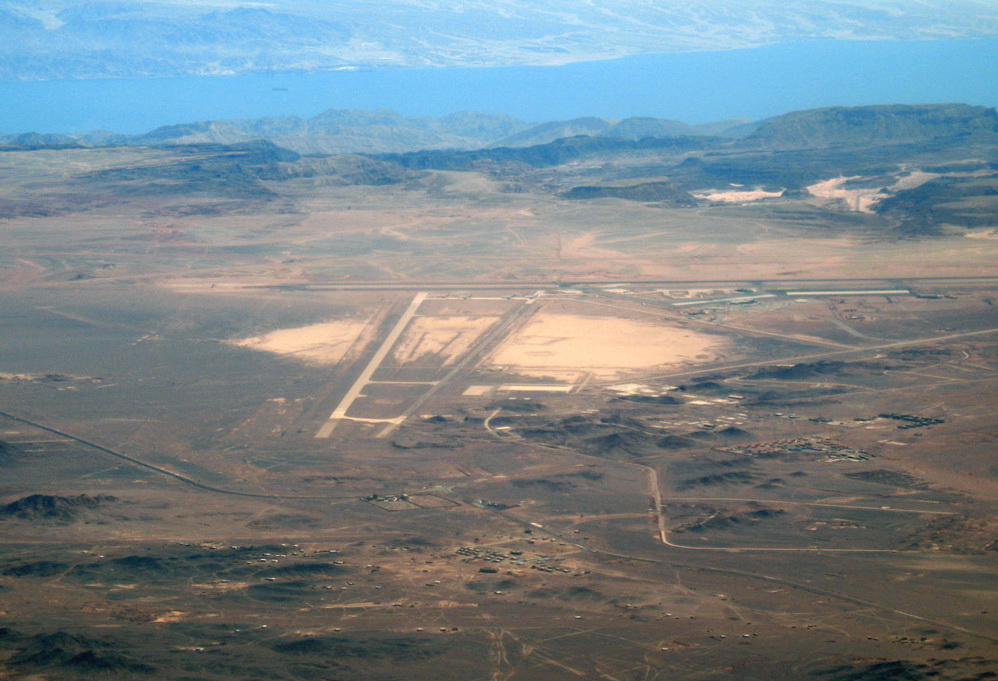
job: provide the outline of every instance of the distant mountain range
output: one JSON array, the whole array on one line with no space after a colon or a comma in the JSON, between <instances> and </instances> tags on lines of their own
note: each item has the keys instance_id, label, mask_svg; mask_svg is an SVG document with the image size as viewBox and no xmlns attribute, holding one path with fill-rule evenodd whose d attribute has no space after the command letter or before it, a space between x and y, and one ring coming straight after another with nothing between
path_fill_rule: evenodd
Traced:
<instances>
[{"instance_id":1,"label":"distant mountain range","mask_svg":"<svg viewBox=\"0 0 998 681\"><path fill-rule=\"evenodd\" d=\"M243 74L408 66L548 65L613 58L633 54L726 49L812 39L925 39L998 36L998 14L987 0L823 0L591 0L583 4L572 0L455 0L445 4L415 0L272 0L265 4L198 0L149 0L142 2L108 2L84 0L7 0L0 5L0 80L29 80Z\"/></svg>"},{"instance_id":2,"label":"distant mountain range","mask_svg":"<svg viewBox=\"0 0 998 681\"><path fill-rule=\"evenodd\" d=\"M949 149L961 156L978 147L990 158L998 146L998 113L995 109L961 104L936 104L932 105L892 105L848 108L836 107L789 113L751 125L737 126L740 138L711 136L647 137L636 140L619 137L579 135L527 147L498 146L476 150L429 150L376 157L411 170L490 170L510 164L536 168L550 167L584 159L644 156L686 158L663 173L685 186L696 187L739 185L797 187L829 172L849 176L857 166L866 171L878 165L888 170L895 163L923 152L934 153Z\"/></svg>"},{"instance_id":3,"label":"distant mountain range","mask_svg":"<svg viewBox=\"0 0 998 681\"><path fill-rule=\"evenodd\" d=\"M0 201L0 218L49 216L86 210L103 202L143 196L154 202L170 196L185 202L178 215L219 214L282 200L279 183L301 179L329 186L399 185L436 191L444 177L431 171L471 171L489 177L502 192L539 192L577 201L629 200L679 208L702 206L712 193L762 192L794 207L783 215L791 221L812 219L794 202L809 201L834 213L836 221L865 221L871 209L907 236L939 234L945 225L995 228L998 190L998 111L959 103L825 108L794 112L751 124L714 126L727 136L699 134L710 130L659 119L609 120L590 118L528 126L508 117L466 113L440 118L407 118L388 111L330 111L307 121L290 117L171 126L133 137L93 132L88 144L147 145L157 148L109 150L108 157L158 159L73 172L52 196L23 201L15 197ZM313 136L347 146L377 142L383 147L424 140L472 143L475 148L443 148L391 153L304 155L274 142L289 139L306 146ZM19 157L21 150L82 147L81 140L59 135L27 134L0 139L0 152ZM846 204L841 197L811 195L812 188L831 179L847 191L863 191L868 205ZM209 138L221 139L239 132L240 141L210 142Z\"/></svg>"},{"instance_id":4,"label":"distant mountain range","mask_svg":"<svg viewBox=\"0 0 998 681\"><path fill-rule=\"evenodd\" d=\"M593 117L533 124L501 114L461 112L441 117L404 116L393 111L382 109L373 111L351 110L329 110L306 120L293 115L255 119L221 120L164 126L143 134L125 135L102 131L70 135L30 133L0 136L0 142L22 146L59 145L107 146L112 145L143 146L205 144L233 144L262 139L301 154L392 153L432 149L477 149L493 146L526 147L578 135L638 139L645 137L671 137L700 135L741 136L749 129L747 118L693 126L677 121L652 118L631 118L620 121Z\"/></svg>"},{"instance_id":5,"label":"distant mountain range","mask_svg":"<svg viewBox=\"0 0 998 681\"><path fill-rule=\"evenodd\" d=\"M125 135L102 131L73 135L34 133L0 136L0 144L24 147L55 146L124 146L233 145L261 139L301 155L363 154L397 154L410 152L461 151L482 156L475 150L531 148L574 137L638 140L708 137L742 141L741 145L774 149L814 148L920 142L937 138L995 136L998 132L998 115L992 108L962 104L928 104L924 105L884 105L860 107L833 107L794 112L757 122L739 119L692 126L678 121L645 117L614 120L592 117L533 124L501 114L462 112L440 117L411 117L391 111L329 110L307 120L294 116L212 121L165 126L140 135Z\"/></svg>"}]
</instances>

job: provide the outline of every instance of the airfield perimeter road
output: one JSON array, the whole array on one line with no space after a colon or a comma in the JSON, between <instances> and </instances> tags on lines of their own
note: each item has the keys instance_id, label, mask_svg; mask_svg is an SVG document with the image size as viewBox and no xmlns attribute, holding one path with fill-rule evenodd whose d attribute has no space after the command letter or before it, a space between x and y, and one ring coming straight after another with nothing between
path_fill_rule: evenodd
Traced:
<instances>
[{"instance_id":1,"label":"airfield perimeter road","mask_svg":"<svg viewBox=\"0 0 998 681\"><path fill-rule=\"evenodd\" d=\"M622 280L568 280L552 281L530 280L525 281L439 280L344 282L340 281L314 282L299 284L247 284L239 288L296 291L307 291L340 290L344 291L385 290L403 291L416 290L507 290L524 288L539 289L571 289L576 287L619 286L722 287L747 287L789 289L812 284L822 286L845 284L852 286L862 284L878 288L909 288L920 284L937 286L954 285L966 286L998 284L998 275L970 277L860 278L744 279Z\"/></svg>"}]
</instances>

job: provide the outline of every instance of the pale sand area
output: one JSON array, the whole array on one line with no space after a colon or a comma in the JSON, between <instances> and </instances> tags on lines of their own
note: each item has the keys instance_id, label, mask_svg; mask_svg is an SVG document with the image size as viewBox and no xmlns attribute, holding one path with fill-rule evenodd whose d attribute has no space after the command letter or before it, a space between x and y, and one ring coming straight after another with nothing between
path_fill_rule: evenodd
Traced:
<instances>
[{"instance_id":1,"label":"pale sand area","mask_svg":"<svg viewBox=\"0 0 998 681\"><path fill-rule=\"evenodd\" d=\"M392 354L394 361L401 365L413 362L424 356L436 356L444 359L444 365L448 365L464 354L478 337L498 321L499 317L489 316L467 317L447 317L424 316L414 318L407 328Z\"/></svg>"},{"instance_id":2,"label":"pale sand area","mask_svg":"<svg viewBox=\"0 0 998 681\"><path fill-rule=\"evenodd\" d=\"M587 370L599 378L615 377L642 369L712 359L726 343L717 337L658 323L622 318L599 318L576 315L543 313L536 316L525 326L504 342L490 359L490 364L529 369Z\"/></svg>"},{"instance_id":3,"label":"pale sand area","mask_svg":"<svg viewBox=\"0 0 998 681\"><path fill-rule=\"evenodd\" d=\"M968 232L964 234L965 237L977 239L998 240L998 229L990 229L990 230L974 232Z\"/></svg>"},{"instance_id":4,"label":"pale sand area","mask_svg":"<svg viewBox=\"0 0 998 681\"><path fill-rule=\"evenodd\" d=\"M873 204L890 196L877 188L846 189L843 184L857 177L838 177L806 187L814 197L830 200L841 199L852 209L861 212L872 212L871 208ZM940 175L921 171L914 171L905 176L899 178L889 189L893 192L916 188Z\"/></svg>"},{"instance_id":5,"label":"pale sand area","mask_svg":"<svg viewBox=\"0 0 998 681\"><path fill-rule=\"evenodd\" d=\"M322 365L331 365L339 363L349 356L355 356L370 340L374 330L369 328L368 319L349 319L326 322L295 328L276 330L260 336L230 341L230 344L240 347L269 352L284 356L290 356L311 364Z\"/></svg>"},{"instance_id":6,"label":"pale sand area","mask_svg":"<svg viewBox=\"0 0 998 681\"><path fill-rule=\"evenodd\" d=\"M543 367L538 369L522 367L517 367L517 374L521 376L528 376L532 378L551 379L571 384L575 384L583 382L586 378L590 376L591 372L587 371L569 371L559 368Z\"/></svg>"},{"instance_id":7,"label":"pale sand area","mask_svg":"<svg viewBox=\"0 0 998 681\"><path fill-rule=\"evenodd\" d=\"M887 197L878 189L846 189L843 185L854 177L839 177L812 185L807 187L808 192L815 197L827 200L843 200L851 209L861 212L870 212L870 206L877 201Z\"/></svg>"},{"instance_id":8,"label":"pale sand area","mask_svg":"<svg viewBox=\"0 0 998 681\"><path fill-rule=\"evenodd\" d=\"M745 203L763 200L764 199L780 197L783 191L770 192L760 189L747 190L741 189L734 189L732 190L715 190L696 192L692 192L693 196L713 202L722 203Z\"/></svg>"}]
</instances>

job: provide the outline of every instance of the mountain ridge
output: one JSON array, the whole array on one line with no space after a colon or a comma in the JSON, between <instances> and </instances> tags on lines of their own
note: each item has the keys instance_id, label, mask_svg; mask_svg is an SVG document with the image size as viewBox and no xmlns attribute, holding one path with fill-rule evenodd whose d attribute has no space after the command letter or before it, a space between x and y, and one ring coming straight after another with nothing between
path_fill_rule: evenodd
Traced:
<instances>
[{"instance_id":1,"label":"mountain ridge","mask_svg":"<svg viewBox=\"0 0 998 681\"><path fill-rule=\"evenodd\" d=\"M456 170L481 161L520 161L534 166L563 161L585 149L666 147L696 149L732 145L742 149L801 150L856 146L906 145L956 138L992 142L998 138L998 112L994 108L956 103L934 104L894 104L853 107L828 107L791 112L757 122L731 121L694 125L672 120L638 116L621 120L592 117L533 124L502 114L460 112L440 117L405 116L391 110L328 110L308 119L290 116L208 121L164 126L135 136L102 131L72 135L34 133L0 136L0 145L15 147L249 145L263 142L296 155L327 156L358 154L384 158L408 168L443 167Z\"/></svg>"},{"instance_id":2,"label":"mountain ridge","mask_svg":"<svg viewBox=\"0 0 998 681\"><path fill-rule=\"evenodd\" d=\"M755 130L745 137L745 144L766 146L774 148L799 148L831 146L847 138L850 143L887 143L920 141L953 134L972 135L998 135L998 113L994 108L957 103L935 104L897 104L856 107L827 107L791 112L759 122Z\"/></svg>"},{"instance_id":3,"label":"mountain ridge","mask_svg":"<svg viewBox=\"0 0 998 681\"><path fill-rule=\"evenodd\" d=\"M236 144L263 139L300 154L401 153L431 149L471 150L492 147L529 147L579 135L637 140L643 137L666 137L716 135L723 136L730 127L738 137L738 128L749 123L746 118L696 125L650 117L635 117L619 120L592 117L532 124L505 114L462 111L438 117L404 115L383 108L373 110L329 109L309 118L290 115L240 119L222 119L165 125L141 134L130 135L104 131L94 131L76 134L57 134L34 132L0 136L0 144L31 146L79 145L84 146L149 146L203 144Z\"/></svg>"}]
</instances>

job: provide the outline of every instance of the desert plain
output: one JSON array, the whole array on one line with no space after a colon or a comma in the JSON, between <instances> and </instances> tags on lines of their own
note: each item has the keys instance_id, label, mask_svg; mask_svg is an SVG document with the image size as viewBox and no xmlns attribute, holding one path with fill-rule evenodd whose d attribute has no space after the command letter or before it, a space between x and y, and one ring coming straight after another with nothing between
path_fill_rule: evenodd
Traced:
<instances>
[{"instance_id":1,"label":"desert plain","mask_svg":"<svg viewBox=\"0 0 998 681\"><path fill-rule=\"evenodd\" d=\"M158 170L246 153L244 148L9 149L1 152L0 368L0 677L16 679L392 679L664 681L674 679L986 679L998 674L998 469L995 458L998 369L998 241L991 226L948 223L929 233L907 231L870 210L870 186L901 191L916 168L864 182L833 167L797 195L769 185L704 187L694 205L610 197L568 199L573 186L628 187L663 173L659 156L598 157L551 168L408 169L383 184L344 181L342 171L294 172L302 162L256 161L284 172L191 183ZM939 177L994 184L978 166L921 156Z\"/></svg>"}]
</instances>

